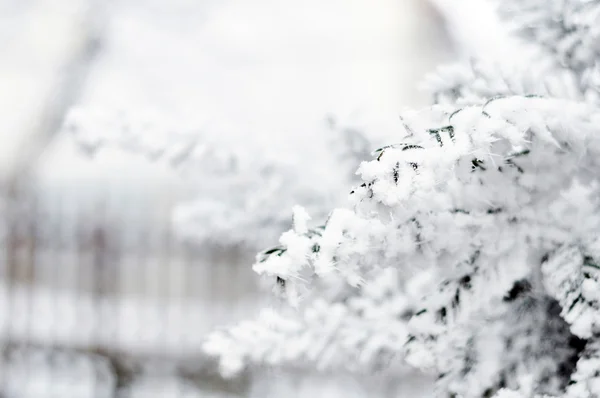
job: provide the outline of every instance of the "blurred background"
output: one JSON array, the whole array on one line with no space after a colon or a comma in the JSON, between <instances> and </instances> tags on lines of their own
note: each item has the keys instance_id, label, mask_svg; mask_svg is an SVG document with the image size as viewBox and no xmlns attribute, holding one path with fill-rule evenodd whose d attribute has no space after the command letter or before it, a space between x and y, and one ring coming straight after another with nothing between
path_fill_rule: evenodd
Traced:
<instances>
[{"instance_id":1,"label":"blurred background","mask_svg":"<svg viewBox=\"0 0 600 398\"><path fill-rule=\"evenodd\" d=\"M59 134L66 113L74 106L128 113L167 114L176 119L194 121L222 143L292 155L299 165L324 155L318 145L325 121L333 118L352 124L376 113L395 123L402 108L426 106L430 100L418 87L419 81L439 64L457 57L441 7L426 0L0 0L0 187L1 244L0 281L0 397L283 397L368 395L363 386L330 377L249 372L233 380L221 380L213 363L201 353L202 338L211 330L251 316L264 302L251 267L258 244L191 245L174 234L170 220L174 204L189 193L191 181L167 168L140 158L111 153L90 160ZM386 394L409 397L416 392L399 389Z\"/></svg>"}]
</instances>

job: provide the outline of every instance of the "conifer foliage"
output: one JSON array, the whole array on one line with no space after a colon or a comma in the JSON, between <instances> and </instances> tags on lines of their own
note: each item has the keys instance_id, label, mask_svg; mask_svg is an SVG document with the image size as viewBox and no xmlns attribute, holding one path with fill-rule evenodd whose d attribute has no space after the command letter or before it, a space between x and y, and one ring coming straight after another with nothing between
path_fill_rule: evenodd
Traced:
<instances>
[{"instance_id":1,"label":"conifer foliage","mask_svg":"<svg viewBox=\"0 0 600 398\"><path fill-rule=\"evenodd\" d=\"M328 210L345 196L343 188L356 179L349 165L363 159L372 138L367 134L369 123L330 116L322 127L321 135L325 142L316 154L327 153L320 162L307 164L305 152L282 153L281 148L237 138L226 123L189 120L142 110L126 111L76 107L71 109L62 126L61 134L81 152L92 157L114 154L139 157L172 169L187 184L186 195L177 205L173 217L176 233L197 246L217 245L223 247L243 246L255 250L275 240L290 224L289 216L291 208L298 203L322 217L326 216ZM322 185L312 183L316 180L323 181Z\"/></svg>"},{"instance_id":2,"label":"conifer foliage","mask_svg":"<svg viewBox=\"0 0 600 398\"><path fill-rule=\"evenodd\" d=\"M403 113L395 142L375 151L372 160L361 163L357 173L363 181L350 191L351 208L333 209L326 220L312 222L304 209L294 209L294 227L280 237L280 244L259 254L253 270L271 280L275 290L292 309L268 310L259 318L213 334L206 344L206 351L220 358L223 371L230 374L255 361L280 366L311 363L323 368L389 372L390 377L401 378L410 367L437 375L436 396L461 397L600 397L600 130L600 110L597 99L597 63L600 58L600 0L530 0L501 2L499 9L527 44L516 49L515 58L495 65L481 59L443 69L427 81L437 104L426 110Z\"/></svg>"}]
</instances>

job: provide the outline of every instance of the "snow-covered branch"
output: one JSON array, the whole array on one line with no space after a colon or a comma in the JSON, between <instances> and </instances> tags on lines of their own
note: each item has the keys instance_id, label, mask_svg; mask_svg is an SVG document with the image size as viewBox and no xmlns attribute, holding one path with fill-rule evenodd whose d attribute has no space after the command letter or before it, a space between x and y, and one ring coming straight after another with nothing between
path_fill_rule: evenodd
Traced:
<instances>
[{"instance_id":1,"label":"snow-covered branch","mask_svg":"<svg viewBox=\"0 0 600 398\"><path fill-rule=\"evenodd\" d=\"M530 52L524 54L516 60L512 59L505 59L500 63L490 62L478 59L439 67L437 71L426 78L423 85L437 104L452 104L461 106L476 105L484 102L488 99L501 96L522 95L534 95L546 97L579 100L583 99L578 76L570 70L560 67L554 61L543 54L535 53L536 57L535 63Z\"/></svg>"},{"instance_id":2,"label":"snow-covered branch","mask_svg":"<svg viewBox=\"0 0 600 398\"><path fill-rule=\"evenodd\" d=\"M413 278L408 281L395 269L382 270L364 289L347 289L336 297L321 297L310 302L300 311L281 312L266 308L257 319L244 322L232 328L214 332L205 343L205 349L209 354L219 358L223 374L235 374L248 365L254 363L293 367L304 366L314 366L322 370L344 369L361 373L385 372L390 373L407 370L402 353L402 348L408 336L407 321L414 312L418 296L419 278ZM284 289L286 285L280 284L278 289Z\"/></svg>"},{"instance_id":3,"label":"snow-covered branch","mask_svg":"<svg viewBox=\"0 0 600 398\"><path fill-rule=\"evenodd\" d=\"M598 22L600 15L600 2L593 0L555 0L551 1L541 0L511 0L498 2L498 6L500 13L516 33L529 41L542 47L555 56L560 64L572 70L577 74L581 90L589 100L598 101L600 84L600 71L598 61L600 57L600 29Z\"/></svg>"},{"instance_id":4,"label":"snow-covered branch","mask_svg":"<svg viewBox=\"0 0 600 398\"><path fill-rule=\"evenodd\" d=\"M557 0L549 2L542 0L511 0L502 2L499 7L501 14L513 23L514 27L522 34L545 47L557 55L561 62L576 70L580 70L594 66L600 54L600 46L597 41L600 37L600 29L597 23L600 13L600 3L596 1L582 0Z\"/></svg>"},{"instance_id":5,"label":"snow-covered branch","mask_svg":"<svg viewBox=\"0 0 600 398\"><path fill-rule=\"evenodd\" d=\"M296 203L304 206L316 216L325 217L329 209L342 203L355 177L347 172L362 160L372 144L368 135L369 125L352 126L331 118L323 127L326 138L323 151L327 155L318 162L306 158L306 153L282 152L281 148L264 146L250 142L237 142L223 138L226 134L216 126L190 125L174 119L161 119L160 115L129 112L112 112L75 108L66 118L63 129L86 154L94 155L101 151L117 151L145 157L152 162L161 162L174 168L189 184L191 198L181 202L173 215L176 231L184 237L199 244L209 243L225 246L242 245L260 247L272 242L289 226L290 210Z\"/></svg>"},{"instance_id":6,"label":"snow-covered branch","mask_svg":"<svg viewBox=\"0 0 600 398\"><path fill-rule=\"evenodd\" d=\"M400 142L377 150L373 161L362 163L358 172L364 182L350 193L354 209L335 209L322 227L311 228L307 214L296 208L294 228L280 237L281 245L258 255L254 270L268 276L293 306L304 312L322 297L333 303L340 302L340 295L353 289L360 296L369 288L382 269L395 268L406 282L421 272L433 272L434 277L419 292L425 297L408 324L409 335L401 351L411 365L438 373L440 390L471 396L490 394L506 386L521 390L530 382L537 393L558 393L565 388L580 349L579 333L572 334L560 315L561 293L547 292L548 281L546 260L566 242L579 245L585 237L600 233L597 201L600 145L596 130L600 114L593 106L562 99L511 96L495 98L475 107L437 106L422 112L406 113L402 118L406 135ZM312 329L309 323L303 322L304 331Z\"/></svg>"},{"instance_id":7,"label":"snow-covered branch","mask_svg":"<svg viewBox=\"0 0 600 398\"><path fill-rule=\"evenodd\" d=\"M599 143L594 137L594 130L600 114L587 106L568 101L537 98L511 97L492 100L483 105L463 108L435 107L429 111L403 115L407 134L403 142L380 150L375 160L363 163L358 171L364 182L351 193L355 210L335 209L320 233L306 236L307 226L302 226L284 234L281 239L285 250L271 253L255 264L255 271L287 279L291 276L323 276L330 273L339 273L352 285L359 285L369 271L392 263L422 269L443 252L445 261L468 263L479 249L469 238L476 234L481 239L502 238L497 234L518 229L522 222L515 222L514 218L529 219L533 217L524 209L546 205L557 198L565 185L579 174L589 173L597 165L592 154L599 152Z\"/></svg>"}]
</instances>

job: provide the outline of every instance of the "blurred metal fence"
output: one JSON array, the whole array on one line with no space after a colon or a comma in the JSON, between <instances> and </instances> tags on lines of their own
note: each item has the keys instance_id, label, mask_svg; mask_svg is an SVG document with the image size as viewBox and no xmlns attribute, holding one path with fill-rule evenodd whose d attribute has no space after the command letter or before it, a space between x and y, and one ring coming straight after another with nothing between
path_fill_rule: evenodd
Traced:
<instances>
[{"instance_id":1,"label":"blurred metal fence","mask_svg":"<svg viewBox=\"0 0 600 398\"><path fill-rule=\"evenodd\" d=\"M140 204L112 192L92 200L81 200L64 190L58 195L49 195L31 186L2 193L0 198L1 232L0 289L0 340L3 349L0 373L0 394L4 397L160 397L245 396L249 384L246 376L226 381L219 377L214 366L201 352L202 339L213 327L230 323L255 310L258 305L255 278L249 266L253 253L238 247L195 247L178 240L167 222L172 203L168 203L152 212L140 211Z\"/></svg>"}]
</instances>

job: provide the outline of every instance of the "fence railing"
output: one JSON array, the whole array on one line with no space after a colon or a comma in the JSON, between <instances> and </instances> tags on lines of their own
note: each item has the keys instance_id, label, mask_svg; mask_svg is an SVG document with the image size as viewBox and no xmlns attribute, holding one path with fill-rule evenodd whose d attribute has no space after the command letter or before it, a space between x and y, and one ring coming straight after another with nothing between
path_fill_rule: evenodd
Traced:
<instances>
[{"instance_id":1,"label":"fence railing","mask_svg":"<svg viewBox=\"0 0 600 398\"><path fill-rule=\"evenodd\" d=\"M0 199L0 250L0 340L4 349L0 381L1 389L7 397L52 396L111 397L140 389L141 375L149 371L159 375L151 380L163 380L174 392L162 396L183 397L186 389L207 389L241 395L245 385L244 379L224 381L219 378L213 364L202 354L201 345L208 331L250 315L259 307L256 280L250 267L254 251L236 247L221 247L193 244L181 241L169 226L169 205L149 211L139 211L140 204L112 192L88 202L68 195L49 195L31 186L4 194Z\"/></svg>"}]
</instances>

